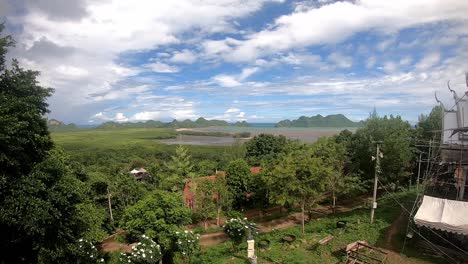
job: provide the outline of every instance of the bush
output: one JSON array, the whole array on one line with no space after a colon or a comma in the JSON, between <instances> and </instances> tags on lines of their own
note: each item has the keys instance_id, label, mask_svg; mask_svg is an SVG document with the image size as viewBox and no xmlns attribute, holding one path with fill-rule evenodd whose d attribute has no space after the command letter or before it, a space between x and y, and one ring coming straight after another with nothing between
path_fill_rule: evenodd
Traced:
<instances>
[{"instance_id":1,"label":"bush","mask_svg":"<svg viewBox=\"0 0 468 264\"><path fill-rule=\"evenodd\" d=\"M247 218L230 218L223 227L224 231L231 240L233 245L233 249L237 252L238 247L247 237L249 233L253 236L258 235L256 224L248 221Z\"/></svg>"},{"instance_id":2,"label":"bush","mask_svg":"<svg viewBox=\"0 0 468 264\"><path fill-rule=\"evenodd\" d=\"M175 247L177 251L181 253L182 257L182 258L186 263L190 263L191 259L192 256L196 254L200 251L199 243L200 237L199 235L194 233L191 231L186 230L183 232L175 232Z\"/></svg>"},{"instance_id":3,"label":"bush","mask_svg":"<svg viewBox=\"0 0 468 264\"><path fill-rule=\"evenodd\" d=\"M120 259L119 259L121 263L130 263L145 264L149 264L158 263L161 257L161 251L160 246L146 235L142 235L140 242L137 243L137 245L132 247L131 253L122 253Z\"/></svg>"}]
</instances>

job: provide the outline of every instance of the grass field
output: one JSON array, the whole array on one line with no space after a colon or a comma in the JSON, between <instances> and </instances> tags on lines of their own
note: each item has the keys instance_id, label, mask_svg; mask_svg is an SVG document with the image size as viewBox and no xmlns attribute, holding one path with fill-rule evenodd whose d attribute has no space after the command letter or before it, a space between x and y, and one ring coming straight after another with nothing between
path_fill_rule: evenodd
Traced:
<instances>
[{"instance_id":1,"label":"grass field","mask_svg":"<svg viewBox=\"0 0 468 264\"><path fill-rule=\"evenodd\" d=\"M167 145L159 142L158 140L163 139L175 138L178 132L172 129L157 128L141 129L121 129L103 130L91 129L72 131L52 132L51 135L56 145L64 150L73 159L94 170L114 166L119 166L131 163L137 161L142 166L146 166L152 163L166 161L173 154L176 147L175 145ZM206 159L220 161L222 157L227 151L229 147L215 146L185 146L189 149L194 161Z\"/></svg>"}]
</instances>

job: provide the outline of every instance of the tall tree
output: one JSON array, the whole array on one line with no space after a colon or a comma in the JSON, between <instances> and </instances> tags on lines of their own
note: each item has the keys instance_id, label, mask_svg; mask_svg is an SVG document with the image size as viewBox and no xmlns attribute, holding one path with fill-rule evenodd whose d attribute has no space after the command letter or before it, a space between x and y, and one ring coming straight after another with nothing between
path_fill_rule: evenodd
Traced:
<instances>
[{"instance_id":1,"label":"tall tree","mask_svg":"<svg viewBox=\"0 0 468 264\"><path fill-rule=\"evenodd\" d=\"M39 72L22 69L16 60L13 60L11 67L7 70L5 58L7 49L13 44L11 37L0 35L0 138L0 204L5 195L9 184L13 184L23 176L28 174L35 164L43 160L53 145L48 130L46 120L43 116L48 112L46 100L52 93L53 89L41 87L38 83L37 78ZM0 24L0 34L3 29L3 24Z\"/></svg>"},{"instance_id":2,"label":"tall tree","mask_svg":"<svg viewBox=\"0 0 468 264\"><path fill-rule=\"evenodd\" d=\"M207 228L207 221L212 218L216 215L216 206L215 201L216 195L215 188L215 184L214 180L206 178L200 178L196 180L195 184L195 203L194 212L197 218L203 220L205 231Z\"/></svg>"},{"instance_id":3,"label":"tall tree","mask_svg":"<svg viewBox=\"0 0 468 264\"><path fill-rule=\"evenodd\" d=\"M322 197L325 190L326 179L331 172L332 174L332 168L326 165L326 163L320 158L313 156L313 153L309 147L305 146L282 156L272 170L266 173L264 178L269 190L269 197L271 202L280 205L291 204L299 204L302 214L302 231L304 234L304 229L305 213L306 207L311 207Z\"/></svg>"},{"instance_id":4,"label":"tall tree","mask_svg":"<svg viewBox=\"0 0 468 264\"><path fill-rule=\"evenodd\" d=\"M0 35L0 201L0 263L68 263L72 245L79 237L86 236L92 239L98 239L102 214L85 198L81 171L77 172L63 154L57 151L51 151L52 143L44 116L48 111L46 99L52 94L53 89L41 87L37 80L38 72L22 69L15 59L7 69L5 56L8 48L13 44L12 37ZM0 27L0 34L4 27L3 23Z\"/></svg>"},{"instance_id":5,"label":"tall tree","mask_svg":"<svg viewBox=\"0 0 468 264\"><path fill-rule=\"evenodd\" d=\"M357 130L353 137L351 144L352 153L351 162L353 165L352 172L360 174L365 179L370 179L373 177L374 167L372 163L371 158L375 153L376 146L375 141L383 141L382 148L384 156L381 162L382 174L382 181L387 183L391 182L406 181L404 177L408 175L408 171L412 160L414 160L414 149L412 146L415 132L407 121L403 121L400 116L388 116L380 117L374 114L365 121L365 126Z\"/></svg>"},{"instance_id":6,"label":"tall tree","mask_svg":"<svg viewBox=\"0 0 468 264\"><path fill-rule=\"evenodd\" d=\"M251 174L250 169L247 163L243 159L239 159L231 162L228 166L226 173L226 180L228 188L234 200L234 204L233 204L236 208L240 208L246 205L247 199L247 195L250 191L249 189L251 181Z\"/></svg>"},{"instance_id":7,"label":"tall tree","mask_svg":"<svg viewBox=\"0 0 468 264\"><path fill-rule=\"evenodd\" d=\"M443 111L442 106L436 106L432 108L432 109L429 115L420 114L417 126L418 137L423 140L426 141L433 139L437 142L439 142L441 135L443 116L444 112Z\"/></svg>"},{"instance_id":8,"label":"tall tree","mask_svg":"<svg viewBox=\"0 0 468 264\"><path fill-rule=\"evenodd\" d=\"M95 207L85 196L85 184L76 178L76 172L71 168L68 160L63 153L53 150L45 160L37 164L27 176L21 177L15 185L11 187L10 194L6 198L0 209L1 236L0 249L2 253L0 257L0 262L13 263L68 263L73 255L72 246L80 238L85 238L91 241L96 241L102 239L104 235L101 226L107 215L104 211Z\"/></svg>"},{"instance_id":9,"label":"tall tree","mask_svg":"<svg viewBox=\"0 0 468 264\"><path fill-rule=\"evenodd\" d=\"M167 178L162 181L163 188L168 190L177 191L181 191L183 188L187 178L194 178L193 167L191 157L188 152L188 149L180 145L176 149L175 155L171 156L171 160L166 164L169 174Z\"/></svg>"},{"instance_id":10,"label":"tall tree","mask_svg":"<svg viewBox=\"0 0 468 264\"><path fill-rule=\"evenodd\" d=\"M217 174L214 184L214 189L216 197L216 212L217 226L220 226L220 216L222 211L226 212L230 210L232 205L232 196L230 192L229 191L226 177L220 173Z\"/></svg>"},{"instance_id":11,"label":"tall tree","mask_svg":"<svg viewBox=\"0 0 468 264\"><path fill-rule=\"evenodd\" d=\"M287 138L281 135L277 136L268 134L261 134L256 136L251 140L245 143L246 149L246 158L251 165L259 165L264 162L274 159L283 149L287 142Z\"/></svg>"},{"instance_id":12,"label":"tall tree","mask_svg":"<svg viewBox=\"0 0 468 264\"><path fill-rule=\"evenodd\" d=\"M343 140L343 143L337 143L337 138L329 137L331 138L320 137L318 141L311 145L313 156L322 159L326 165L332 169L331 173L328 174L326 180L326 187L331 197L332 209L335 213L336 205L337 196L347 194L354 191L363 191L363 185L361 179L356 175L345 171L345 167L348 157L346 151L346 140L344 137L348 136L348 132L344 132L337 137Z\"/></svg>"}]
</instances>

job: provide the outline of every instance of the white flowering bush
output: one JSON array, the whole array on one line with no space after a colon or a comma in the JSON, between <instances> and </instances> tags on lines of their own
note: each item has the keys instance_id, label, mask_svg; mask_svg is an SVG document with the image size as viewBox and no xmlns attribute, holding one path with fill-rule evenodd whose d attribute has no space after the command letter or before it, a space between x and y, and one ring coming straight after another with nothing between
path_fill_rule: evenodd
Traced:
<instances>
[{"instance_id":1,"label":"white flowering bush","mask_svg":"<svg viewBox=\"0 0 468 264\"><path fill-rule=\"evenodd\" d=\"M223 229L226 234L231 240L233 244L234 249L237 249L238 245L240 245L246 239L250 230L251 235L254 236L258 235L256 224L247 220L247 218L232 218L227 221L223 227Z\"/></svg>"},{"instance_id":2,"label":"white flowering bush","mask_svg":"<svg viewBox=\"0 0 468 264\"><path fill-rule=\"evenodd\" d=\"M97 249L92 242L82 238L78 240L77 245L77 263L83 264L100 263L104 263L104 259L99 256L99 253Z\"/></svg>"},{"instance_id":3,"label":"white flowering bush","mask_svg":"<svg viewBox=\"0 0 468 264\"><path fill-rule=\"evenodd\" d=\"M184 259L188 259L199 251L199 246L200 236L192 231L190 231L186 230L182 232L176 231L174 236L175 238L175 247L177 251L181 254Z\"/></svg>"},{"instance_id":4,"label":"white flowering bush","mask_svg":"<svg viewBox=\"0 0 468 264\"><path fill-rule=\"evenodd\" d=\"M158 263L161 257L161 251L160 246L146 235L142 235L139 242L136 245L132 246L132 251L129 253L122 253L120 257L120 263L149 264Z\"/></svg>"}]
</instances>

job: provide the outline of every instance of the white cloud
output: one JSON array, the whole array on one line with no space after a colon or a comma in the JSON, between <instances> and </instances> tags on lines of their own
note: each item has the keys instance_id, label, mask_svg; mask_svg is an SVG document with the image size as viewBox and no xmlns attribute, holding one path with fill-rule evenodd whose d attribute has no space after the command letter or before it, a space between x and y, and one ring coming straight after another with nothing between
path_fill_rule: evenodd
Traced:
<instances>
[{"instance_id":1,"label":"white cloud","mask_svg":"<svg viewBox=\"0 0 468 264\"><path fill-rule=\"evenodd\" d=\"M150 69L154 72L161 73L176 73L180 71L180 70L178 67L169 65L161 62L154 62L156 63L151 63L146 65L146 67Z\"/></svg>"},{"instance_id":2,"label":"white cloud","mask_svg":"<svg viewBox=\"0 0 468 264\"><path fill-rule=\"evenodd\" d=\"M431 67L439 63L440 59L440 53L436 52L434 52L429 54L422 59L416 64L416 68L421 69L426 69Z\"/></svg>"},{"instance_id":3,"label":"white cloud","mask_svg":"<svg viewBox=\"0 0 468 264\"><path fill-rule=\"evenodd\" d=\"M18 1L13 4L7 3L4 10L0 10L0 14L9 9L5 16L9 24L22 29L15 36L17 45L14 56L22 62L26 62L25 67L41 71L40 82L44 85L53 87L57 90L50 102L52 112L58 119L76 121L79 116L77 109L87 112L98 109L100 105L90 105L89 94L101 93L114 88L120 82L125 80L132 74L137 74L138 70L116 63L121 53L148 50L186 41L182 35L187 32L193 33L202 38L213 33L222 32L234 32L237 26L233 25L233 20L247 16L259 10L266 1L223 0L217 1L196 1L184 0L164 1L140 0L131 2L124 0L86 1L77 0L72 3L60 4L47 0L37 2L31 1ZM174 61L181 63L190 63L195 60L184 50L181 55L173 54ZM156 64L152 67L159 72L176 72L178 68L168 65Z\"/></svg>"},{"instance_id":4,"label":"white cloud","mask_svg":"<svg viewBox=\"0 0 468 264\"><path fill-rule=\"evenodd\" d=\"M118 112L117 114L116 112L114 116L109 116L105 113L101 112L99 112L92 117L91 120L98 121L106 122L106 121L125 122L127 122L129 119L123 114L125 113Z\"/></svg>"},{"instance_id":5,"label":"white cloud","mask_svg":"<svg viewBox=\"0 0 468 264\"><path fill-rule=\"evenodd\" d=\"M225 120L229 122L233 122L246 120L245 116L245 112L237 108L230 108L226 110L223 115L219 115L210 117L207 119L218 119Z\"/></svg>"},{"instance_id":6,"label":"white cloud","mask_svg":"<svg viewBox=\"0 0 468 264\"><path fill-rule=\"evenodd\" d=\"M160 112L156 111L146 111L144 112L139 112L135 114L131 117L131 120L138 121L157 120L160 118L161 114Z\"/></svg>"},{"instance_id":7,"label":"white cloud","mask_svg":"<svg viewBox=\"0 0 468 264\"><path fill-rule=\"evenodd\" d=\"M170 61L174 63L182 63L191 64L195 62L197 58L196 58L195 54L188 50L182 50L184 51L176 52L175 52L169 61Z\"/></svg>"},{"instance_id":8,"label":"white cloud","mask_svg":"<svg viewBox=\"0 0 468 264\"><path fill-rule=\"evenodd\" d=\"M342 68L348 68L352 66L352 57L341 54L343 53L337 52L333 52L328 56L328 60L335 64L337 67Z\"/></svg>"},{"instance_id":9,"label":"white cloud","mask_svg":"<svg viewBox=\"0 0 468 264\"><path fill-rule=\"evenodd\" d=\"M299 9L291 14L278 17L272 26L259 32L253 33L240 40L227 39L215 42L218 47L217 52L222 53L225 59L231 61L254 61L258 58L276 52L313 45L336 43L344 40L358 32L369 31L378 31L386 33L392 33L401 29L429 23L451 20L465 21L468 2L455 0L428 2L424 0L415 0L411 1L401 0L392 1L380 0L362 0L354 3L350 2L336 2L316 8ZM380 49L385 49L389 44L384 43Z\"/></svg>"},{"instance_id":10,"label":"white cloud","mask_svg":"<svg viewBox=\"0 0 468 264\"><path fill-rule=\"evenodd\" d=\"M236 81L236 77L228 75L222 74L214 77L213 76L213 80L221 86L224 87L236 87L242 85L237 79Z\"/></svg>"}]
</instances>

